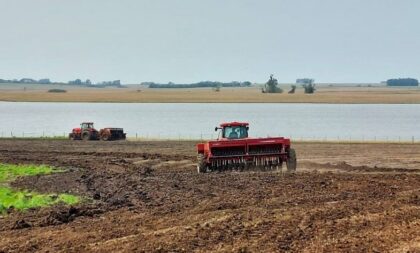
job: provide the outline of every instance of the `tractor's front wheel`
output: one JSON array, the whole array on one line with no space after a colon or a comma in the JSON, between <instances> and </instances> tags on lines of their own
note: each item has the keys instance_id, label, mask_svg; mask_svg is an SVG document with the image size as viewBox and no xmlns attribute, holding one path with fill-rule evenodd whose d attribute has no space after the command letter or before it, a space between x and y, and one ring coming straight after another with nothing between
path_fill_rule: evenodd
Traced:
<instances>
[{"instance_id":1,"label":"tractor's front wheel","mask_svg":"<svg viewBox=\"0 0 420 253\"><path fill-rule=\"evenodd\" d=\"M288 173L289 172L295 172L297 167L297 162L296 153L294 149L290 148L288 152L286 163Z\"/></svg>"},{"instance_id":2,"label":"tractor's front wheel","mask_svg":"<svg viewBox=\"0 0 420 253\"><path fill-rule=\"evenodd\" d=\"M204 154L198 154L197 157L197 172L200 173L206 173L207 171L207 165L206 160Z\"/></svg>"}]
</instances>

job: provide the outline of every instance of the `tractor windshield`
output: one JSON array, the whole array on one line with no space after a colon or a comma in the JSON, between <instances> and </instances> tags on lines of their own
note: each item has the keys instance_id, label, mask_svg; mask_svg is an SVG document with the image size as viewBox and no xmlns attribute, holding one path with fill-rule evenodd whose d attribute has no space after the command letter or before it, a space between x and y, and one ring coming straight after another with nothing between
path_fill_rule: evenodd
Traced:
<instances>
[{"instance_id":1,"label":"tractor windshield","mask_svg":"<svg viewBox=\"0 0 420 253\"><path fill-rule=\"evenodd\" d=\"M82 129L86 129L93 128L93 123L82 123L81 126Z\"/></svg>"},{"instance_id":2,"label":"tractor windshield","mask_svg":"<svg viewBox=\"0 0 420 253\"><path fill-rule=\"evenodd\" d=\"M247 138L248 136L248 130L246 126L228 126L223 129L223 138L232 139L238 139Z\"/></svg>"}]
</instances>

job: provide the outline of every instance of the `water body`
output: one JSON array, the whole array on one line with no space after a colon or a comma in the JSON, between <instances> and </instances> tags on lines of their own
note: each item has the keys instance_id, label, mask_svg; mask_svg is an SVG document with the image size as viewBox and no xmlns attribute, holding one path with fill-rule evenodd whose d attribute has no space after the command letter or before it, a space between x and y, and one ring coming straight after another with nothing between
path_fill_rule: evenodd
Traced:
<instances>
[{"instance_id":1,"label":"water body","mask_svg":"<svg viewBox=\"0 0 420 253\"><path fill-rule=\"evenodd\" d=\"M365 104L261 104L247 103L233 104L207 103L203 104L189 103L41 103L19 102L0 102L0 136L7 137L11 135L18 136L66 135L73 127L77 127L81 121L94 121L97 128L108 127L123 127L129 136L164 138L217 138L213 128L221 122L234 121L245 121L250 123L250 135L258 137L275 136L285 136L297 139L360 140L405 140L420 139L420 105L398 104L377 105Z\"/></svg>"}]
</instances>

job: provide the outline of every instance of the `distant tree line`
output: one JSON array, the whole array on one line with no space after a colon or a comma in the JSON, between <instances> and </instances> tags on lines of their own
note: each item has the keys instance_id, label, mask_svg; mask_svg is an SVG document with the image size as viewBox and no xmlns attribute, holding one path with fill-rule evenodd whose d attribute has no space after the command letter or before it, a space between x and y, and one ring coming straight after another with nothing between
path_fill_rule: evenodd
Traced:
<instances>
[{"instance_id":1,"label":"distant tree line","mask_svg":"<svg viewBox=\"0 0 420 253\"><path fill-rule=\"evenodd\" d=\"M243 82L239 82L235 81L226 83L222 82L212 81L202 81L202 82L187 84L177 84L170 82L166 84L162 84L151 82L144 82L140 84L145 85L146 85L150 88L208 88L206 87L219 89L222 87L248 87L252 85L252 83L248 81Z\"/></svg>"},{"instance_id":2,"label":"distant tree line","mask_svg":"<svg viewBox=\"0 0 420 253\"><path fill-rule=\"evenodd\" d=\"M50 79L46 78L38 80L33 79L29 78L23 78L19 80L17 79L13 79L9 80L5 79L0 79L0 83L20 83L37 84L51 84L51 83Z\"/></svg>"},{"instance_id":3,"label":"distant tree line","mask_svg":"<svg viewBox=\"0 0 420 253\"><path fill-rule=\"evenodd\" d=\"M96 83L95 84L88 79L85 81L80 80L82 79L77 79L66 82L68 83L58 82L52 82L50 79L46 78L37 80L30 78L23 78L19 80L17 79L8 80L6 79L0 79L0 83L6 83L27 84L61 84L78 85L88 87L99 87L97 88L106 87L125 87L121 84L120 80L109 81L105 81Z\"/></svg>"},{"instance_id":4,"label":"distant tree line","mask_svg":"<svg viewBox=\"0 0 420 253\"><path fill-rule=\"evenodd\" d=\"M76 79L71 81L70 82L69 80L67 84L72 85L77 85L89 87L123 87L120 80L108 81L99 82L95 84L94 84L88 79L85 81L80 80L82 79Z\"/></svg>"},{"instance_id":5,"label":"distant tree line","mask_svg":"<svg viewBox=\"0 0 420 253\"><path fill-rule=\"evenodd\" d=\"M417 79L411 78L401 78L397 79L390 79L386 81L387 86L419 86L419 81Z\"/></svg>"}]
</instances>

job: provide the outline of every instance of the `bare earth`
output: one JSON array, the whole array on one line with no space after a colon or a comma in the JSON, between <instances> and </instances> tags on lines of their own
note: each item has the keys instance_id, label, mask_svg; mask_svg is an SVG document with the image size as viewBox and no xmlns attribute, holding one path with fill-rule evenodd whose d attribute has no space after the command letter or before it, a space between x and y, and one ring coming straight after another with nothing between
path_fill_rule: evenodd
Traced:
<instances>
[{"instance_id":1,"label":"bare earth","mask_svg":"<svg viewBox=\"0 0 420 253\"><path fill-rule=\"evenodd\" d=\"M62 206L32 210L21 213L11 210L9 215L0 218L0 252L193 252L373 252L420 252L420 144L356 144L300 143L296 144L299 165L297 174L273 172L233 172L197 174L195 168L194 142L108 142L0 140L0 163L26 163L47 164L67 168L67 172L60 174L22 178L13 183L14 187L23 188L44 192L68 192L90 198L85 202L73 207Z\"/></svg>"},{"instance_id":2,"label":"bare earth","mask_svg":"<svg viewBox=\"0 0 420 253\"><path fill-rule=\"evenodd\" d=\"M283 87L285 92L281 94L263 94L258 87L244 88L222 88L220 92L216 92L211 89L169 89L127 88L77 88L65 86L58 86L50 85L27 87L26 91L23 90L23 85L8 86L4 85L0 85L0 101L49 102L138 102L143 103L160 102L165 103L172 102L176 103L181 102L204 103L210 102L219 103L226 102L235 103L354 103L358 104L362 103L405 104L420 104L420 88L398 88L376 87L319 87L315 94L304 94L301 88L298 89L296 94L287 94L290 86ZM53 88L67 89L67 93L48 93L47 90Z\"/></svg>"}]
</instances>

